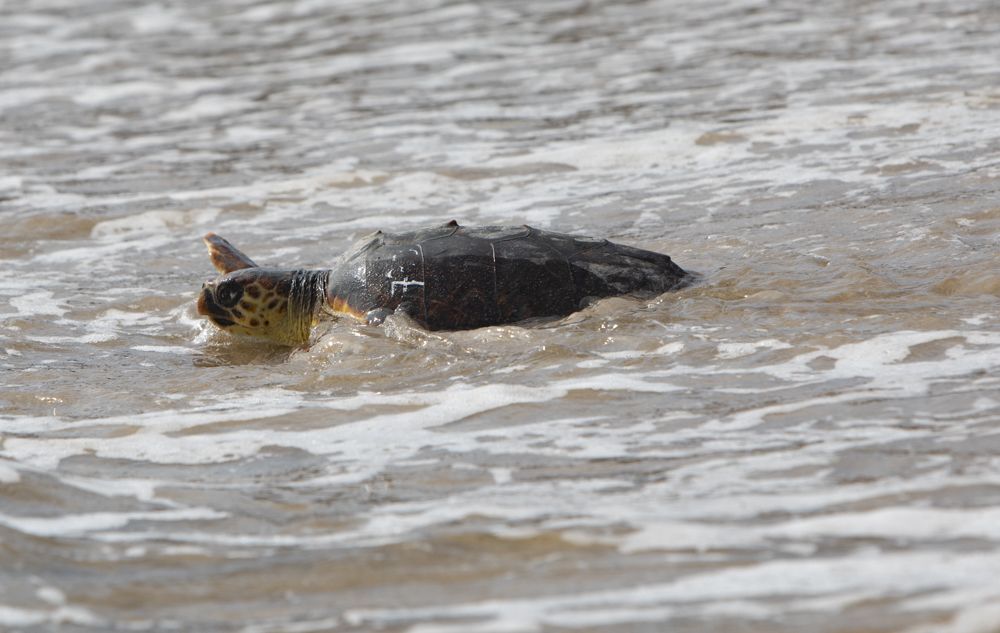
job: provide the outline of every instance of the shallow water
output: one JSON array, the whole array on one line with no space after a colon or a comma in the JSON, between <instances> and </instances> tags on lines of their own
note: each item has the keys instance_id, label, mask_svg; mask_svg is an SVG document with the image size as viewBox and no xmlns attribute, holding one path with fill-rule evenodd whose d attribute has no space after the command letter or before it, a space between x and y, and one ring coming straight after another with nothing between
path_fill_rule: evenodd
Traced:
<instances>
[{"instance_id":1,"label":"shallow water","mask_svg":"<svg viewBox=\"0 0 1000 633\"><path fill-rule=\"evenodd\" d=\"M0 628L13 631L406 631L415 633L527 631L881 631L983 633L1000 630L1000 70L1000 11L990 2L839 1L611 2L404 3L247 0L154 3L6 0L0 12ZM416 228L453 219L469 224L521 224L594 235L665 252L703 277L699 285L651 300L609 299L555 323L430 334L392 317L383 329L342 321L322 324L309 348L291 351L228 339L194 314L195 292L212 271L199 236L216 230L263 264L321 267L370 230Z\"/></svg>"}]
</instances>

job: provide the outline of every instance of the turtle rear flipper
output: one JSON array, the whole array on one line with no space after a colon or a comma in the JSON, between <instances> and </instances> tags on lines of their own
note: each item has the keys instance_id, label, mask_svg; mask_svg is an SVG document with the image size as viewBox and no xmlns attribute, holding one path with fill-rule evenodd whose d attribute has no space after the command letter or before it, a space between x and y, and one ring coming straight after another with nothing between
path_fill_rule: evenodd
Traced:
<instances>
[{"instance_id":1,"label":"turtle rear flipper","mask_svg":"<svg viewBox=\"0 0 1000 633\"><path fill-rule=\"evenodd\" d=\"M256 263L222 237L210 232L204 236L203 240L208 248L210 258L214 266L219 272L224 274L243 269L259 267Z\"/></svg>"}]
</instances>

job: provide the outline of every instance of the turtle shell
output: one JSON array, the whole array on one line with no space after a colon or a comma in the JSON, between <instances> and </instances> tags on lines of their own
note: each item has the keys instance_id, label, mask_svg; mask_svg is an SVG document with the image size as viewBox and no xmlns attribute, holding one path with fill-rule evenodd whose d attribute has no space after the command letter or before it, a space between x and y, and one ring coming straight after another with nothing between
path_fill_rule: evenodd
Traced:
<instances>
[{"instance_id":1,"label":"turtle shell","mask_svg":"<svg viewBox=\"0 0 1000 633\"><path fill-rule=\"evenodd\" d=\"M428 329L463 329L521 321L529 318L562 316L578 310L587 299L626 294L658 294L681 286L689 276L666 255L614 243L607 240L556 233L525 226L511 227L492 226L469 228L451 222L443 226L398 234L378 232L342 258L330 275L327 287L328 301L334 310L362 314L372 310L395 311L400 309Z\"/></svg>"}]
</instances>

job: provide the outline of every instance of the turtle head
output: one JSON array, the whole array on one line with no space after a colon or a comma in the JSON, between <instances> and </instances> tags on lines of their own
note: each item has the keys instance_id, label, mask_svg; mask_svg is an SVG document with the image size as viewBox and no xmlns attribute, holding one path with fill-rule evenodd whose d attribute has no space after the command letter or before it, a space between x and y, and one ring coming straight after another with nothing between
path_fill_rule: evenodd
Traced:
<instances>
[{"instance_id":1,"label":"turtle head","mask_svg":"<svg viewBox=\"0 0 1000 633\"><path fill-rule=\"evenodd\" d=\"M207 317L215 325L227 332L261 338L284 345L301 345L308 341L312 326L325 296L326 271L263 269L220 237L210 234L205 237L213 263L223 275L204 284L197 302L198 313Z\"/></svg>"}]
</instances>

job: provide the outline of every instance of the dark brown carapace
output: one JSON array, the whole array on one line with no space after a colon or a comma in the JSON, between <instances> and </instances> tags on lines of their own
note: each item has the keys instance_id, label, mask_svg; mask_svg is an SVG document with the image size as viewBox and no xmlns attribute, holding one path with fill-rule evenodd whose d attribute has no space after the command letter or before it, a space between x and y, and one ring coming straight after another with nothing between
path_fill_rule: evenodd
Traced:
<instances>
[{"instance_id":1,"label":"dark brown carapace","mask_svg":"<svg viewBox=\"0 0 1000 633\"><path fill-rule=\"evenodd\" d=\"M204 285L197 310L226 331L267 338L280 343L295 345L307 342L312 325L322 312L347 314L370 323L379 323L389 314L402 311L425 328L436 330L467 329L540 317L559 317L577 310L590 299L625 294L659 294L685 285L691 277L666 255L596 239L543 231L526 226L466 228L454 223L402 234L377 232L339 260L332 270L285 270L261 268L225 240L211 233L205 237L212 261L223 276Z\"/></svg>"}]
</instances>

